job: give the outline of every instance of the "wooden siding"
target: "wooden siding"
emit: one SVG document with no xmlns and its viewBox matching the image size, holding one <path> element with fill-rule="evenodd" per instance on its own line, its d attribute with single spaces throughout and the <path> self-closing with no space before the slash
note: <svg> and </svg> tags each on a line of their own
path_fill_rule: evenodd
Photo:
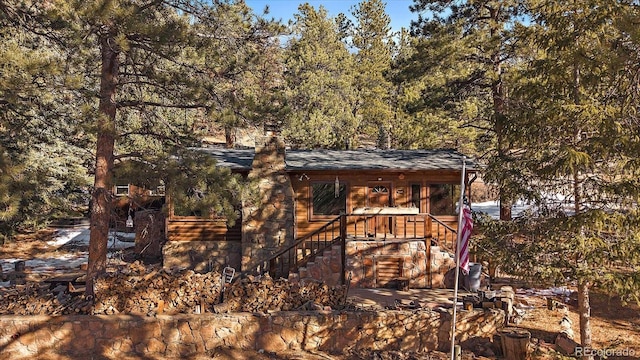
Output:
<svg viewBox="0 0 640 360">
<path fill-rule="evenodd" d="M 290 173 L 295 199 L 295 239 L 305 236 L 319 229 L 339 215 L 319 216 L 311 216 L 311 184 L 318 182 L 334 183 L 337 176 L 341 184 L 346 184 L 348 193 L 346 206 L 347 214 L 351 213 L 354 209 L 369 206 L 367 197 L 369 188 L 383 183 L 390 188 L 390 205 L 397 207 L 409 207 L 411 203 L 411 184 L 421 184 L 421 209 L 429 210 L 429 184 L 439 184 L 443 183 L 460 184 L 460 172 L 448 171 L 395 172 L 383 171 L 338 171 L 334 172 L 324 171 L 308 171 Z M 167 240 L 172 241 L 241 241 L 241 219 L 237 220 L 236 225 L 232 228 L 227 228 L 226 222 L 221 219 L 205 219 L 194 217 L 174 217 L 169 199 L 166 199 L 170 206 L 170 215 L 167 221 Z M 400 216 L 393 219 L 389 227 L 380 226 L 382 231 L 393 232 L 399 237 L 404 235 L 405 231 L 416 236 L 424 236 L 424 230 L 429 228 L 422 218 L 408 216 L 404 217 Z M 386 216 L 373 216 L 348 216 L 347 234 L 365 234 L 370 222 L 385 223 Z M 438 227 L 434 221 L 431 228 L 431 238 L 448 243 L 450 239 L 444 239 L 444 227 Z M 453 229 L 457 228 L 457 216 L 440 216 L 436 218 Z M 327 234 L 328 239 L 332 239 L 332 234 Z"/>
<path fill-rule="evenodd" d="M 295 214 L 296 226 L 295 238 L 299 238 L 317 230 L 337 215 L 320 217 L 311 215 L 311 184 L 318 182 L 334 182 L 337 176 L 340 183 L 347 183 L 347 214 L 351 213 L 354 209 L 368 206 L 368 189 L 379 184 L 390 186 L 391 206 L 400 207 L 409 207 L 411 203 L 411 184 L 421 184 L 421 208 L 429 212 L 429 184 L 440 184 L 444 183 L 455 184 L 460 184 L 460 171 L 423 171 L 417 172 L 359 171 L 313 172 L 309 171 L 304 172 L 291 173 L 292 183 L 296 198 Z M 347 227 L 348 233 L 354 232 L 363 233 L 365 224 L 365 216 L 357 217 L 350 216 Z M 404 228 L 414 226 L 424 229 L 424 224 L 420 223 L 413 224 L 409 221 L 404 222 L 400 217 L 391 227 L 400 234 L 404 232 Z M 457 222 L 456 216 L 439 216 L 438 219 L 455 229 Z M 438 234 L 435 224 L 432 228 L 432 237 L 437 238 L 443 237 L 444 228 L 439 229 L 442 234 Z M 375 222 L 384 217 L 378 217 Z"/>
<path fill-rule="evenodd" d="M 228 227 L 225 219 L 200 219 L 175 218 L 167 220 L 167 241 L 241 241 L 241 222 L 239 218 L 233 227 Z"/>
</svg>

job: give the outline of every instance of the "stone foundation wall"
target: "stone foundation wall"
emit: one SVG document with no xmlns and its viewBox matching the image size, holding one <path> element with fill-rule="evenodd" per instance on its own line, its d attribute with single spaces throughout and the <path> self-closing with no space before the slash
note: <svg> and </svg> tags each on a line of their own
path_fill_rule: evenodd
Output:
<svg viewBox="0 0 640 360">
<path fill-rule="evenodd" d="M 317 256 L 315 258 L 312 262 L 308 262 L 305 266 L 298 269 L 297 277 L 294 273 L 293 279 L 298 280 L 311 279 L 323 282 L 328 285 L 333 286 L 342 284 L 342 279 L 341 275 L 342 267 L 342 258 L 341 245 L 333 245 Z M 290 280 L 293 278 L 290 274 Z"/>
<path fill-rule="evenodd" d="M 198 272 L 207 272 L 213 270 L 219 271 L 226 266 L 230 266 L 239 271 L 241 264 L 241 243 L 237 241 L 169 241 L 164 244 L 163 249 L 163 267 L 168 269 L 173 268 L 188 268 L 193 269 Z"/>
<path fill-rule="evenodd" d="M 396 262 L 398 267 L 398 277 L 410 278 L 410 286 L 416 288 L 424 288 L 429 287 L 427 269 L 426 247 L 424 241 L 347 241 L 346 248 L 346 272 L 352 274 L 352 285 L 357 287 L 370 288 L 392 286 L 383 276 L 380 272 L 382 262 Z"/>
<path fill-rule="evenodd" d="M 431 245 L 428 259 L 424 240 L 399 240 L 397 241 L 346 241 L 346 266 L 345 271 L 352 274 L 352 286 L 366 288 L 384 287 L 395 285 L 380 280 L 379 266 L 384 260 L 388 263 L 395 261 L 399 266 L 398 276 L 409 279 L 410 287 L 417 288 L 445 288 L 444 274 L 455 265 L 448 253 L 440 251 L 439 247 Z M 431 264 L 427 267 L 429 260 Z"/>
<path fill-rule="evenodd" d="M 441 250 L 441 248 L 437 246 L 431 246 L 431 280 L 432 288 L 452 288 L 451 284 L 455 282 L 453 279 L 449 285 L 446 278 L 447 273 L 450 273 L 450 270 L 455 268 L 455 261 L 454 256 L 446 251 Z"/>
<path fill-rule="evenodd" d="M 152 359 L 170 357 L 185 357 L 196 354 L 203 354 L 218 347 L 229 347 L 270 351 L 297 350 L 320 351 L 340 354 L 352 349 L 396 350 L 428 351 L 435 350 L 446 351 L 450 345 L 449 340 L 451 314 L 447 312 L 431 311 L 414 312 L 402 311 L 386 311 L 382 312 L 283 312 L 268 314 L 214 314 L 144 317 L 120 315 L 115 316 L 67 316 L 57 317 L 35 316 L 0 316 L 0 358 L 17 360 L 36 358 L 41 355 L 55 355 L 55 359 L 105 358 L 109 359 L 134 358 Z M 462 311 L 458 315 L 457 338 L 464 347 L 465 342 L 479 337 L 490 339 L 504 322 L 504 312 L 497 310 L 475 310 L 470 312 Z"/>
</svg>

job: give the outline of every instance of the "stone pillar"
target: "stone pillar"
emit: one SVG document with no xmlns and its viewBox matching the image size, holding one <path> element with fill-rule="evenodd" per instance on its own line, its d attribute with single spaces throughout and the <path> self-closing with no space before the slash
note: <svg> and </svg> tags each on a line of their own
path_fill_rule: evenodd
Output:
<svg viewBox="0 0 640 360">
<path fill-rule="evenodd" d="M 283 141 L 275 136 L 266 136 L 256 140 L 255 156 L 248 176 L 252 191 L 243 202 L 242 215 L 242 271 L 253 270 L 260 263 L 284 247 L 293 243 L 294 239 L 294 194 L 290 178 L 285 169 L 285 146 Z"/>
</svg>

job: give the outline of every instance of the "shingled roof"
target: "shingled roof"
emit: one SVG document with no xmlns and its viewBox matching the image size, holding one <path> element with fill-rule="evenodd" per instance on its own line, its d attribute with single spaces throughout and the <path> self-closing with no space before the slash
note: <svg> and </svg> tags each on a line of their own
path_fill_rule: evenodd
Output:
<svg viewBox="0 0 640 360">
<path fill-rule="evenodd" d="M 356 150 L 286 150 L 286 171 L 340 170 L 460 170 L 462 162 L 463 155 L 457 151 L 449 149 L 427 150 L 373 150 L 360 149 Z M 225 149 L 203 148 L 199 150 L 210 154 L 216 158 L 219 166 L 227 167 L 237 170 L 250 170 L 254 154 L 254 149 Z M 477 166 L 473 160 L 468 158 L 466 162 L 468 170 L 476 170 Z"/>
</svg>

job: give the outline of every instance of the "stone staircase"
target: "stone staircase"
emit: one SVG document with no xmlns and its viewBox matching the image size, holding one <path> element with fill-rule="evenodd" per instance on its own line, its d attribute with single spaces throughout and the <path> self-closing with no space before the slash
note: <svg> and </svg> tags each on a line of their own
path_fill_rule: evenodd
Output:
<svg viewBox="0 0 640 360">
<path fill-rule="evenodd" d="M 317 281 L 321 281 L 330 286 L 336 285 L 340 285 L 340 272 L 342 268 L 341 248 L 338 243 L 325 250 L 319 255 L 307 262 L 306 266 L 300 267 L 297 272 L 290 273 L 288 279 L 292 282 L 296 282 L 308 280 Z M 437 246 L 431 246 L 431 266 L 432 286 L 435 288 L 445 288 L 445 274 L 455 266 L 453 255 Z"/>
<path fill-rule="evenodd" d="M 307 262 L 305 266 L 299 268 L 297 272 L 289 274 L 289 281 L 295 282 L 309 280 L 321 281 L 330 286 L 339 285 L 341 284 L 342 261 L 341 246 L 340 244 L 335 244 L 325 250 L 314 258 Z"/>
</svg>

